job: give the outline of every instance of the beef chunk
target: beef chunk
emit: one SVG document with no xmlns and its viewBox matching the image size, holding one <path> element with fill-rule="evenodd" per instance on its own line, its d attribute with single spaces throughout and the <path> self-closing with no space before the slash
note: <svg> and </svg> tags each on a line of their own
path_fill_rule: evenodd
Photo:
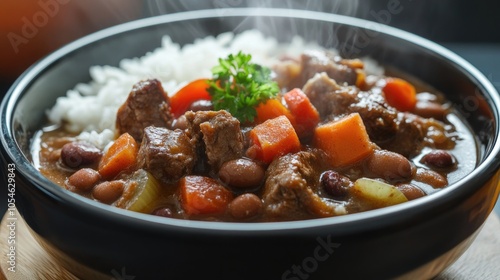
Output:
<svg viewBox="0 0 500 280">
<path fill-rule="evenodd" d="M 226 111 L 222 110 L 220 111 L 204 111 L 192 112 L 190 111 L 185 114 L 188 125 L 187 131 L 193 142 L 198 146 L 201 153 L 205 155 L 210 166 L 217 171 L 223 163 L 230 160 L 240 158 L 243 153 L 244 144 L 243 141 L 243 136 L 240 129 L 240 122 Z"/>
<path fill-rule="evenodd" d="M 274 78 L 280 88 L 286 90 L 290 90 L 294 88 L 298 88 L 302 87 L 304 83 L 300 77 L 301 73 L 301 63 L 299 60 L 285 59 L 275 64 L 272 69 L 276 75 Z"/>
<path fill-rule="evenodd" d="M 357 102 L 346 108 L 347 113 L 351 113 L 355 112 L 359 113 L 362 118 L 371 140 L 372 141 L 379 145 L 390 142 L 395 138 L 399 128 L 398 126 L 397 111 L 386 103 L 384 98 L 381 94 L 370 92 L 360 92 L 357 96 Z"/>
<path fill-rule="evenodd" d="M 170 111 L 169 99 L 167 95 L 164 91 L 161 84 L 158 80 L 153 79 L 139 82 L 134 85 L 125 103 L 119 109 L 117 113 L 116 124 L 116 128 L 119 134 L 128 132 L 136 141 L 141 142 L 144 128 L 149 126 L 164 127 L 170 128 L 173 118 Z"/>
<path fill-rule="evenodd" d="M 303 90 L 317 109 L 324 120 L 334 120 L 355 112 L 359 113 L 362 118 L 368 134 L 370 136 L 370 140 L 382 148 L 401 154 L 407 157 L 417 154 L 423 146 L 427 130 L 425 125 L 424 119 L 412 114 L 399 112 L 394 108 L 387 104 L 381 92 L 375 91 L 360 91 L 354 87 L 348 86 L 340 86 L 332 79 L 324 73 L 317 74 L 306 83 Z"/>
<path fill-rule="evenodd" d="M 196 161 L 196 151 L 189 138 L 184 131 L 176 130 L 175 131 L 164 128 L 149 126 L 144 129 L 144 136 L 138 154 L 139 167 L 149 171 L 154 177 L 162 182 L 167 183 L 173 182 L 181 178 L 186 175 L 191 173 Z"/>
<path fill-rule="evenodd" d="M 327 51 L 321 51 L 313 50 L 304 52 L 301 57 L 301 67 L 302 71 L 301 75 L 302 85 L 317 73 L 325 72 L 329 77 L 333 79 L 339 84 L 347 83 L 348 85 L 352 85 L 356 84 L 357 74 L 356 70 L 350 67 L 349 64 L 341 63 L 342 58 Z"/>
<path fill-rule="evenodd" d="M 324 118 L 330 115 L 340 115 L 345 114 L 349 105 L 358 101 L 357 96 L 358 91 L 352 87 L 341 87 L 325 73 L 318 73 L 311 78 L 304 86 L 302 90 L 307 95 L 311 102 L 319 112 L 321 117 Z"/>
<path fill-rule="evenodd" d="M 323 165 L 325 161 L 324 156 L 320 151 L 302 151 L 294 154 L 288 154 L 273 161 L 267 170 L 263 196 L 264 210 L 266 215 L 272 218 L 276 218 L 288 220 L 303 219 L 315 216 L 325 217 L 342 214 L 345 209 L 339 204 L 321 197 L 317 195 L 320 182 L 320 174 L 326 169 Z"/>
<path fill-rule="evenodd" d="M 408 158 L 419 154 L 424 145 L 424 138 L 428 131 L 424 127 L 422 122 L 423 120 L 422 118 L 412 114 L 399 113 L 396 121 L 397 125 L 397 131 L 394 135 L 394 138 L 389 141 L 383 143 L 379 143 L 379 146 L 383 148 L 400 154 Z"/>
</svg>

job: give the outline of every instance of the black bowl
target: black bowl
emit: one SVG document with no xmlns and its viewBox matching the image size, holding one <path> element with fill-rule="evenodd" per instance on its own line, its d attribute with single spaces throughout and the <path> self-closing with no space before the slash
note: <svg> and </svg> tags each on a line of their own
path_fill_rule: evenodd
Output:
<svg viewBox="0 0 500 280">
<path fill-rule="evenodd" d="M 23 74 L 10 89 L 1 106 L 2 154 L 6 164 L 15 164 L 16 206 L 40 243 L 66 263 L 68 268 L 76 272 L 87 266 L 95 273 L 93 277 L 133 275 L 142 278 L 194 279 L 200 277 L 211 279 L 312 279 L 348 278 L 365 279 L 401 277 L 429 278 L 440 272 L 462 254 L 477 234 L 493 207 L 500 190 L 498 186 L 500 102 L 496 91 L 483 75 L 463 59 L 438 45 L 416 36 L 381 24 L 336 15 L 296 10 L 266 9 L 225 9 L 188 12 L 151 18 L 121 25 L 92 34 L 66 46 L 43 59 Z M 477 137 L 478 163 L 474 171 L 449 187 L 429 196 L 392 207 L 339 217 L 303 221 L 249 224 L 174 220 L 126 211 L 92 201 L 65 190 L 47 180 L 32 165 L 30 159 L 30 138 L 45 122 L 45 111 L 55 103 L 56 98 L 78 83 L 90 81 L 88 69 L 93 65 L 117 65 L 121 58 L 140 56 L 159 46 L 161 37 L 166 34 L 181 44 L 192 42 L 196 38 L 228 31 L 240 32 L 254 27 L 285 42 L 296 34 L 325 46 L 338 48 L 343 56 L 352 57 L 369 55 L 383 64 L 410 73 L 446 93 L 447 97 L 464 116 Z"/>
</svg>

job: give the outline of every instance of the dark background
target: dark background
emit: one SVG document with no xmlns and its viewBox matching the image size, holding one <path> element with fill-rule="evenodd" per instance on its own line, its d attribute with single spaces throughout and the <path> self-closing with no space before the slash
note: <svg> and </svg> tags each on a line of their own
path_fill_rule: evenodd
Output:
<svg viewBox="0 0 500 280">
<path fill-rule="evenodd" d="M 17 77 L 30 65 L 51 51 L 69 42 L 94 31 L 113 25 L 139 18 L 195 9 L 243 7 L 248 6 L 269 6 L 287 8 L 316 10 L 368 19 L 403 29 L 444 45 L 468 60 L 487 76 L 498 89 L 500 89 L 500 17 L 497 13 L 500 9 L 500 1 L 488 0 L 483 1 L 449 0 L 430 1 L 404 0 L 338 0 L 318 1 L 224 0 L 202 1 L 195 0 L 155 1 L 110 0 L 106 1 L 94 0 L 79 1 L 71 0 L 66 4 L 57 6 L 57 11 L 53 8 L 47 23 L 39 27 L 36 34 L 28 43 L 18 45 L 16 53 L 7 34 L 21 34 L 26 21 L 34 20 L 34 16 L 45 9 L 39 2 L 57 4 L 56 0 L 32 1 L 1 1 L 0 8 L 0 93 L 2 97 Z M 4 213 L 7 202 L 5 185 L 7 180 L 4 176 L 0 182 L 0 213 Z M 400 11 L 388 16 L 386 11 L 392 8 Z M 2 167 L 2 172 L 6 173 L 6 167 Z M 496 210 L 500 214 L 500 208 L 498 204 Z"/>
<path fill-rule="evenodd" d="M 12 33 L 22 35 L 23 20 L 33 22 L 33 17 L 45 8 L 34 0 L 17 4 L 0 4 L 0 81 L 0 89 L 5 92 L 18 75 L 36 60 L 64 44 L 97 30 L 113 25 L 139 18 L 196 9 L 244 7 L 249 6 L 270 6 L 284 8 L 305 9 L 330 12 L 362 18 L 383 23 L 400 28 L 445 45 L 454 43 L 469 44 L 479 44 L 492 47 L 492 43 L 500 44 L 500 18 L 498 14 L 500 7 L 500 1 L 490 0 L 477 1 L 455 0 L 443 0 L 437 1 L 425 0 L 346 0 L 306 1 L 302 0 L 290 1 L 250 0 L 175 0 L 171 1 L 153 0 L 138 1 L 134 0 L 88 0 L 84 3 L 69 0 L 68 4 L 59 5 L 57 13 L 49 18 L 48 23 L 37 29 L 38 33 L 25 44 L 21 44 L 17 47 L 19 51 L 15 52 L 7 34 Z M 400 12 L 386 17 L 389 6 L 396 6 Z M 55 2 L 60 0 L 40 0 L 40 2 Z M 26 3 L 34 3 L 30 9 Z"/>
</svg>

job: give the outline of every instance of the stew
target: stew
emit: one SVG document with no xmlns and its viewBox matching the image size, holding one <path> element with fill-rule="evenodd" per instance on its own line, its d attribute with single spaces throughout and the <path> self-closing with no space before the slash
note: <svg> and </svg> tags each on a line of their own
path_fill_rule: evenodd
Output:
<svg viewBox="0 0 500 280">
<path fill-rule="evenodd" d="M 440 93 L 412 77 L 396 71 L 387 71 L 382 75 L 369 74 L 364 68 L 364 62 L 358 59 L 344 59 L 327 51 L 307 51 L 297 58 L 285 58 L 270 70 L 250 62 L 250 57 L 240 53 L 220 62 L 240 67 L 237 72 L 248 72 L 246 77 L 225 75 L 232 69 L 215 67 L 213 79 L 197 79 L 170 97 L 157 79 L 137 81 L 116 116 L 116 140 L 103 149 L 81 140 L 61 126 L 44 128 L 36 136 L 33 155 L 40 170 L 45 176 L 64 188 L 100 202 L 139 212 L 171 218 L 217 221 L 255 222 L 297 220 L 345 215 L 398 204 L 428 195 L 455 182 L 473 169 L 476 162 L 474 137 L 461 118 Z"/>
</svg>

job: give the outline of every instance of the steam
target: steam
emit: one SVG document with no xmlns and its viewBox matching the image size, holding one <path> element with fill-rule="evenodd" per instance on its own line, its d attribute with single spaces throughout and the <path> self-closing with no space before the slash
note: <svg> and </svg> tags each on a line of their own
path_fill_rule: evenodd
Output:
<svg viewBox="0 0 500 280">
<path fill-rule="evenodd" d="M 174 1 L 150 0 L 146 2 L 146 13 L 152 16 L 184 11 L 204 9 L 215 9 L 230 8 L 253 7 L 285 8 L 305 10 L 320 11 L 333 14 L 337 14 L 349 16 L 359 16 L 365 14 L 368 8 L 368 5 L 361 6 L 359 0 L 331 0 L 327 1 L 307 0 L 276 1 L 274 0 L 220 0 L 202 1 L 194 0 Z"/>
<path fill-rule="evenodd" d="M 221 0 L 201 1 L 195 0 L 173 1 L 151 0 L 146 2 L 145 12 L 152 16 L 192 10 L 207 9 L 221 9 L 230 8 L 253 7 L 285 8 L 289 9 L 302 10 L 319 11 L 332 14 L 356 17 L 362 17 L 367 14 L 370 8 L 368 3 L 362 5 L 359 0 L 330 0 L 326 1 L 308 0 L 277 1 L 269 0 Z M 337 37 L 338 26 L 334 25 L 329 28 L 319 22 L 309 21 L 308 22 L 302 21 L 278 19 L 248 17 L 246 20 L 242 21 L 240 25 L 235 27 L 234 32 L 241 32 L 247 26 L 253 26 L 268 35 L 279 36 L 281 41 L 289 41 L 293 40 L 296 34 L 307 34 L 306 40 L 318 42 L 327 47 L 337 48 L 339 44 Z M 205 36 L 211 34 L 200 34 L 200 30 L 195 30 L 190 26 L 185 26 L 186 31 L 198 36 Z"/>
</svg>

